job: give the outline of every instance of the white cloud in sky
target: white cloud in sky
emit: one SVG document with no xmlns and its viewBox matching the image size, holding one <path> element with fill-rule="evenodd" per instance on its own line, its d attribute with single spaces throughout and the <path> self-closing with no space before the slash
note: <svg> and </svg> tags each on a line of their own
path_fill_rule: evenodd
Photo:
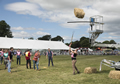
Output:
<svg viewBox="0 0 120 84">
<path fill-rule="evenodd" d="M 21 37 L 27 38 L 32 36 L 27 32 L 23 31 L 19 31 L 21 32 L 14 32 L 12 33 L 14 37 L 16 37 L 23 38 Z"/>
<path fill-rule="evenodd" d="M 47 35 L 51 35 L 49 33 L 41 31 L 39 31 L 32 33 L 32 34 L 27 32 L 23 30 L 22 31 L 18 30 L 20 31 L 13 31 L 12 33 L 15 38 L 23 38 L 21 37 L 26 38 L 33 37 L 38 38 L 40 36 Z"/>
<path fill-rule="evenodd" d="M 114 39 L 119 39 L 120 37 L 116 37 L 110 36 L 108 37 L 101 37 L 104 39 L 111 39 L 109 40 Z"/>
<path fill-rule="evenodd" d="M 50 35 L 50 34 L 46 32 L 39 31 L 35 33 L 38 35 Z"/>
<path fill-rule="evenodd" d="M 20 26 L 18 27 L 11 27 L 11 30 L 35 30 L 37 28 L 31 28 L 33 27 L 28 28 L 24 28 Z"/>
<path fill-rule="evenodd" d="M 68 36 L 62 36 L 64 40 L 68 41 L 72 41 L 71 40 L 72 37 Z M 78 38 L 73 37 L 72 42 L 73 41 L 74 41 L 78 39 Z"/>
<path fill-rule="evenodd" d="M 63 39 L 66 40 L 71 40 L 71 37 L 67 36 L 63 36 Z"/>
<path fill-rule="evenodd" d="M 24 28 L 19 26 L 20 27 L 12 27 L 11 30 L 24 30 Z"/>
<path fill-rule="evenodd" d="M 43 21 L 55 22 L 59 24 L 61 26 L 65 28 L 70 28 L 77 29 L 79 25 L 80 26 L 82 25 L 80 24 L 69 24 L 66 22 L 71 21 L 76 21 L 89 20 L 89 17 L 95 15 L 102 15 L 104 18 L 105 25 L 104 26 L 104 32 L 105 32 L 112 36 L 120 36 L 120 19 L 119 14 L 120 16 L 120 9 L 119 11 L 120 5 L 120 0 L 73 0 L 54 0 L 26 0 L 26 2 L 19 2 L 8 4 L 4 7 L 8 10 L 16 12 L 18 14 L 27 14 L 31 15 L 36 16 L 43 19 Z M 85 15 L 84 19 L 79 19 L 74 16 L 74 8 L 76 7 L 81 8 L 85 11 Z M 22 30 L 22 28 L 17 28 L 20 30 Z M 38 32 L 38 34 L 41 34 L 41 32 Z"/>
</svg>

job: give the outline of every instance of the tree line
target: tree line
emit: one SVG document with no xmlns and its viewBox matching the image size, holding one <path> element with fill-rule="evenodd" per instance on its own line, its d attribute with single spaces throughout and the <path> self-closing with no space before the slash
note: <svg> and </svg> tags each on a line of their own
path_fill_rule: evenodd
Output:
<svg viewBox="0 0 120 84">
<path fill-rule="evenodd" d="M 91 47 L 91 45 L 89 41 L 89 38 L 85 37 L 81 37 L 80 40 L 79 40 L 72 42 L 71 48 L 72 46 L 72 48 L 85 47 Z M 115 44 L 117 43 L 113 40 L 107 41 L 109 40 L 106 40 L 102 42 L 97 42 L 97 41 L 94 43 L 103 44 Z M 66 43 L 66 45 L 69 45 L 71 43 Z"/>
<path fill-rule="evenodd" d="M 64 42 L 64 39 L 60 36 L 59 35 L 53 38 L 52 39 L 51 35 L 45 35 L 41 37 L 36 38 L 39 40 L 45 40 L 49 41 L 47 40 L 56 41 L 60 41 Z M 32 39 L 33 40 L 35 38 L 31 37 L 27 39 Z"/>
</svg>

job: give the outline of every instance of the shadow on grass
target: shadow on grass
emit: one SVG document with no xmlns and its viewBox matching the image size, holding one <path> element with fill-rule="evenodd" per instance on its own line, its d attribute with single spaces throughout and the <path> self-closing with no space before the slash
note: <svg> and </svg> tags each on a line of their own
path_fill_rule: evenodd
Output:
<svg viewBox="0 0 120 84">
<path fill-rule="evenodd" d="M 47 70 L 47 68 L 43 69 L 40 69 L 40 71 L 45 70 Z"/>
<path fill-rule="evenodd" d="M 12 71 L 12 73 L 16 72 L 20 72 L 22 70 L 14 70 L 16 71 Z"/>
<path fill-rule="evenodd" d="M 11 67 L 11 69 L 15 69 L 19 66 L 13 66 L 15 67 Z"/>
<path fill-rule="evenodd" d="M 26 66 L 26 64 L 20 64 L 20 66 Z"/>
<path fill-rule="evenodd" d="M 7 70 L 4 68 L 2 69 L 0 69 L 1 70 Z"/>
<path fill-rule="evenodd" d="M 109 73 L 111 71 L 109 70 L 103 70 L 101 71 L 97 71 L 96 74 L 103 73 Z"/>
</svg>

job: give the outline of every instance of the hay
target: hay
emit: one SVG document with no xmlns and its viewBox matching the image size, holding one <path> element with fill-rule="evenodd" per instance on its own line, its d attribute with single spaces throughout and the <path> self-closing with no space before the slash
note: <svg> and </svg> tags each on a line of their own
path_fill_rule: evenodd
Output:
<svg viewBox="0 0 120 84">
<path fill-rule="evenodd" d="M 97 71 L 97 69 L 93 67 L 88 67 L 84 69 L 84 73 L 89 74 L 98 72 Z"/>
<path fill-rule="evenodd" d="M 77 18 L 84 18 L 85 12 L 82 10 L 84 9 L 74 8 L 74 13 Z"/>
<path fill-rule="evenodd" d="M 120 79 L 120 71 L 113 70 L 111 71 L 110 72 L 108 76 L 109 78 L 116 79 Z"/>
<path fill-rule="evenodd" d="M 48 67 L 44 67 L 42 68 L 46 68 Z"/>
</svg>

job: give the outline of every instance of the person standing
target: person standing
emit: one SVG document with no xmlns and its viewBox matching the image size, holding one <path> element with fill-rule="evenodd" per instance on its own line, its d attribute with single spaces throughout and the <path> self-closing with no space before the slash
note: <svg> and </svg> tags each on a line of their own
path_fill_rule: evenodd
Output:
<svg viewBox="0 0 120 84">
<path fill-rule="evenodd" d="M 8 52 L 6 48 L 5 51 L 3 54 L 4 63 L 5 65 L 5 69 L 7 69 L 8 57 Z"/>
<path fill-rule="evenodd" d="M 38 52 L 38 58 L 37 63 L 39 66 L 39 61 L 41 54 L 40 56 L 40 51 L 38 49 L 37 54 Z"/>
<path fill-rule="evenodd" d="M 3 56 L 4 52 L 3 49 L 0 51 L 1 55 L 1 65 L 3 61 Z"/>
<path fill-rule="evenodd" d="M 31 70 L 31 57 L 30 50 L 26 50 L 28 51 L 25 53 L 26 63 L 26 67 L 28 70 L 28 63 L 29 65 Z"/>
<path fill-rule="evenodd" d="M 37 51 L 34 56 L 33 59 L 33 67 L 35 71 L 35 63 L 37 67 L 37 70 L 39 70 L 37 60 L 38 62 L 39 55 L 39 51 Z"/>
<path fill-rule="evenodd" d="M 13 49 L 14 51 L 13 47 L 11 47 L 9 52 L 8 59 L 8 72 L 11 73 L 11 63 L 13 60 L 13 56 L 14 54 Z"/>
<path fill-rule="evenodd" d="M 18 48 L 16 56 L 17 60 L 17 66 L 18 64 L 18 60 L 19 62 L 19 66 L 21 62 L 21 56 L 22 54 L 20 50 Z"/>
<path fill-rule="evenodd" d="M 46 54 L 46 60 L 48 56 L 48 68 L 50 65 L 50 59 L 53 67 L 54 66 L 53 61 L 53 52 L 49 49 L 51 48 L 48 48 L 48 52 Z"/>
<path fill-rule="evenodd" d="M 77 49 L 74 51 L 71 50 L 71 46 L 72 42 L 69 46 L 69 54 L 71 55 L 72 63 L 73 71 L 73 75 L 75 75 L 75 69 L 79 75 L 79 73 L 80 73 L 75 64 L 76 64 L 77 60 L 76 62 L 77 53 Z"/>
</svg>

